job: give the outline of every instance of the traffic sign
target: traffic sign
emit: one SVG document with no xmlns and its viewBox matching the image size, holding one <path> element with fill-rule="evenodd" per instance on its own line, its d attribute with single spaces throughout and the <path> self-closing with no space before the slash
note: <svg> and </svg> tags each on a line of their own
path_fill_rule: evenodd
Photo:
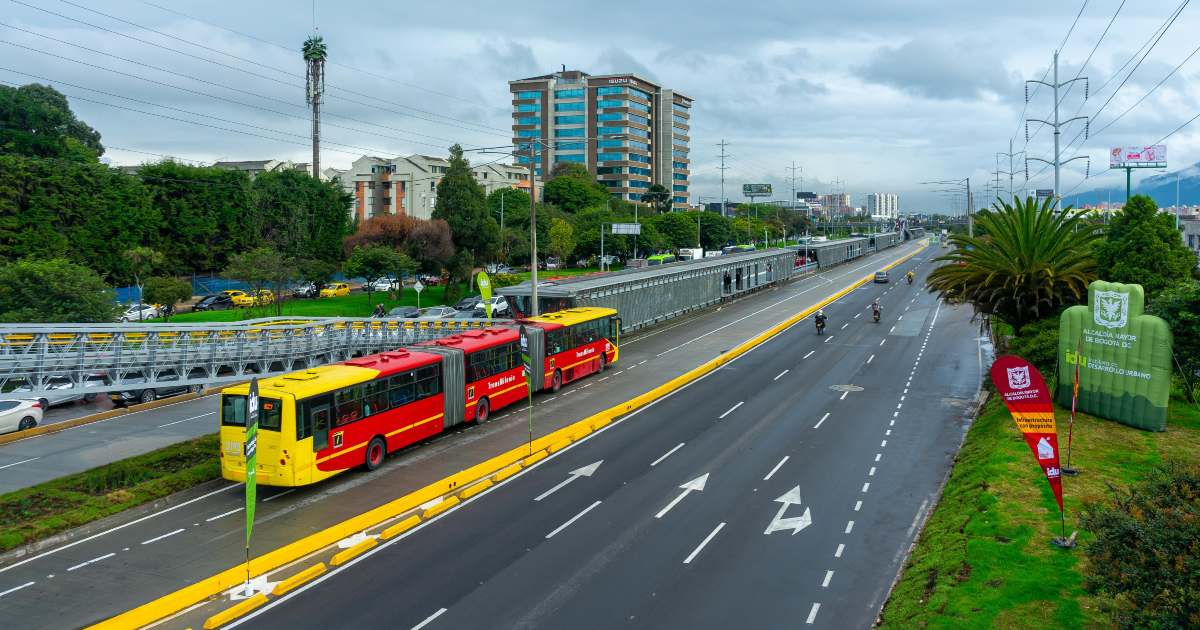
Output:
<svg viewBox="0 0 1200 630">
<path fill-rule="evenodd" d="M 419 280 L 417 280 L 413 286 L 414 290 L 418 293 L 422 292 L 425 287 L 425 285 Z"/>
</svg>

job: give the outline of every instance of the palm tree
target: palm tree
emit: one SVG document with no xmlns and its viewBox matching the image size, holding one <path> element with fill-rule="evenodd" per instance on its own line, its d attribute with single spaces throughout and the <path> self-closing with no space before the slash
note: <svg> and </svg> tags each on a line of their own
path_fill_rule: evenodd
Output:
<svg viewBox="0 0 1200 630">
<path fill-rule="evenodd" d="M 935 260 L 944 263 L 930 274 L 928 287 L 949 303 L 970 303 L 977 313 L 987 317 L 996 316 L 1013 327 L 1016 334 L 1025 325 L 1054 314 L 1063 308 L 1085 300 L 1089 283 L 1097 277 L 1097 265 L 1091 254 L 1093 243 L 1102 236 L 1095 226 L 1072 212 L 1070 207 L 1059 213 L 1054 212 L 1051 198 L 1039 204 L 1030 196 L 1023 200 L 1015 199 L 1012 205 L 998 201 L 991 211 L 979 213 L 975 221 L 986 235 L 973 237 L 954 233 L 949 239 L 955 249 Z"/>
</svg>

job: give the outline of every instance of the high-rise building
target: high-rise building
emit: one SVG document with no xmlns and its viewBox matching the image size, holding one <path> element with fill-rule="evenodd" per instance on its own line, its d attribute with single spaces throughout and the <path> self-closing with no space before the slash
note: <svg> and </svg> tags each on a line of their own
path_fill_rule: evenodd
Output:
<svg viewBox="0 0 1200 630">
<path fill-rule="evenodd" d="M 868 215 L 889 218 L 896 218 L 899 210 L 898 203 L 898 195 L 894 193 L 871 193 L 867 195 L 867 211 Z"/>
<path fill-rule="evenodd" d="M 614 195 L 638 202 L 651 184 L 659 184 L 672 192 L 673 206 L 682 210 L 688 207 L 690 168 L 690 115 L 693 99 L 632 74 L 590 75 L 580 70 L 564 70 L 551 74 L 510 81 L 513 102 L 513 139 L 519 165 L 534 162 L 536 175 L 547 176 L 557 162 L 580 163 Z"/>
<path fill-rule="evenodd" d="M 820 195 L 820 203 L 824 216 L 831 218 L 841 217 L 851 213 L 853 209 L 850 205 L 850 196 L 846 193 L 835 193 Z"/>
</svg>

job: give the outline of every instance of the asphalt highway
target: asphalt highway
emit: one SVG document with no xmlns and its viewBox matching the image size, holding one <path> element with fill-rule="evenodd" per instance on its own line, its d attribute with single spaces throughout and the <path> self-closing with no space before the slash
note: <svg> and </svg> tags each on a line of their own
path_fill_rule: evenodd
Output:
<svg viewBox="0 0 1200 630">
<path fill-rule="evenodd" d="M 22 620 L 21 627 L 79 627 L 108 617 L 236 565 L 241 559 L 244 515 L 240 485 L 218 481 L 120 515 L 35 546 L 0 556 L 0 618 Z M 885 252 L 634 336 L 622 341 L 620 361 L 607 372 L 567 386 L 559 394 L 535 396 L 535 436 L 543 434 L 651 389 L 711 358 L 918 247 L 910 243 Z M 253 550 L 258 555 L 368 510 L 526 441 L 525 410 L 502 410 L 483 426 L 469 426 L 394 455 L 374 473 L 353 471 L 315 486 L 293 490 L 260 488 Z M 46 476 L 88 468 L 79 459 L 102 463 L 106 452 L 143 449 L 215 430 L 215 398 L 211 396 L 15 443 L 0 448 L 0 466 L 34 456 L 42 459 L 0 470 L 0 481 L 23 470 Z M 831 322 L 830 350 L 850 339 Z M 929 259 L 938 253 L 931 247 L 905 265 Z M 801 342 L 812 344 L 810 328 Z M 745 359 L 726 369 L 733 374 Z M 836 360 L 837 354 L 809 362 Z M 854 291 L 854 299 L 870 290 Z M 793 383 L 787 374 L 779 383 Z"/>
<path fill-rule="evenodd" d="M 943 306 L 918 285 L 900 284 L 863 286 L 828 308 L 828 334 L 817 337 L 809 319 L 690 386 L 549 459 L 534 468 L 243 619 L 243 627 L 365 627 L 378 624 L 400 628 L 701 628 L 870 627 L 960 444 L 981 383 L 983 358 L 978 331 L 967 309 Z M 869 304 L 877 297 L 883 306 L 883 322 L 872 324 Z M 929 266 L 909 263 L 897 269 L 893 278 L 914 266 L 922 277 Z"/>
</svg>

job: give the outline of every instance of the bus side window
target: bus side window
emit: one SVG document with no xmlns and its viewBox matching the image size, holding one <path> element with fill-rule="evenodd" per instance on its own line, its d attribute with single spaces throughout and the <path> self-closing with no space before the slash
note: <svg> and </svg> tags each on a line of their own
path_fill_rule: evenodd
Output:
<svg viewBox="0 0 1200 630">
<path fill-rule="evenodd" d="M 310 423 L 314 430 L 313 435 L 313 448 L 314 452 L 318 452 L 328 447 L 328 431 L 330 427 L 330 406 L 327 404 L 322 405 L 309 407 L 310 411 Z"/>
</svg>

